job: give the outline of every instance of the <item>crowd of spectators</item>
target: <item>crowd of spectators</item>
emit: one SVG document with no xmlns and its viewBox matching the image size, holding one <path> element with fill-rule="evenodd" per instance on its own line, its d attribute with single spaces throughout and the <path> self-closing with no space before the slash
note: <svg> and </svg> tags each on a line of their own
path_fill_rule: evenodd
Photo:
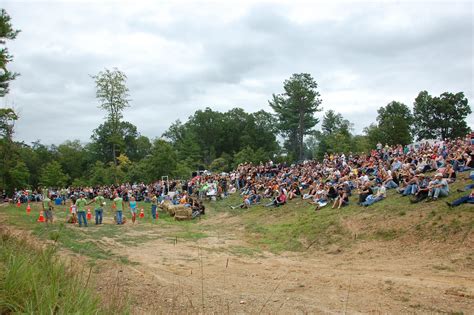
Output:
<svg viewBox="0 0 474 315">
<path fill-rule="evenodd" d="M 151 202 L 155 196 L 161 202 L 167 199 L 175 204 L 206 200 L 214 200 L 226 197 L 230 194 L 241 194 L 242 202 L 232 208 L 248 208 L 267 199 L 264 204 L 269 207 L 279 207 L 296 198 L 306 200 L 314 206 L 316 210 L 329 205 L 333 208 L 341 208 L 349 204 L 351 195 L 358 194 L 357 203 L 361 206 L 369 206 L 387 198 L 387 190 L 395 190 L 402 196 L 408 197 L 411 203 L 436 201 L 449 195 L 450 185 L 456 180 L 458 173 L 474 169 L 474 153 L 471 141 L 462 138 L 450 141 L 432 141 L 411 145 L 384 146 L 380 144 L 368 154 L 326 154 L 322 161 L 306 161 L 297 164 L 275 163 L 271 161 L 257 165 L 250 163 L 240 164 L 232 173 L 208 174 L 197 175 L 187 180 L 157 181 L 150 184 L 141 183 L 88 187 L 73 187 L 49 190 L 50 195 L 61 202 L 84 193 L 90 200 L 101 191 L 104 197 L 112 199 L 116 192 L 127 202 L 132 196 L 138 201 Z M 40 200 L 43 192 L 37 191 L 17 191 L 14 198 L 19 198 L 23 202 L 27 200 Z M 465 201 L 474 200 L 474 193 L 472 198 Z"/>
</svg>

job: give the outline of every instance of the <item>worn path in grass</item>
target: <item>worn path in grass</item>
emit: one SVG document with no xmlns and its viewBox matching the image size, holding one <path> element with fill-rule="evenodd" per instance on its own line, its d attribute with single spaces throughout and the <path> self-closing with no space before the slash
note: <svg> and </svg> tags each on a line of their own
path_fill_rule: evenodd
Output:
<svg viewBox="0 0 474 315">
<path fill-rule="evenodd" d="M 474 313 L 474 239 L 472 231 L 474 214 L 472 205 L 464 205 L 453 210 L 449 209 L 441 202 L 410 205 L 407 200 L 391 193 L 388 199 L 368 208 L 361 208 L 354 205 L 341 210 L 324 209 L 316 213 L 305 203 L 300 200 L 291 201 L 287 206 L 272 210 L 259 206 L 246 210 L 230 210 L 227 205 L 239 202 L 237 197 L 209 204 L 205 219 L 189 222 L 175 222 L 163 213 L 158 221 L 151 220 L 148 215 L 135 226 L 129 223 L 119 227 L 113 225 L 110 212 L 106 213 L 106 224 L 82 229 L 69 225 L 47 227 L 35 222 L 38 204 L 34 206 L 34 215 L 26 216 L 23 209 L 10 207 L 0 210 L 2 221 L 16 228 L 31 230 L 33 235 L 43 239 L 57 239 L 66 252 L 88 258 L 94 266 L 93 276 L 99 291 L 105 292 L 112 287 L 129 292 L 134 313 L 243 313 L 286 314 L 290 313 L 445 312 Z M 57 209 L 58 222 L 65 219 L 66 209 Z M 462 194 L 454 192 L 449 201 Z M 454 188 L 463 186 L 461 181 Z"/>
</svg>

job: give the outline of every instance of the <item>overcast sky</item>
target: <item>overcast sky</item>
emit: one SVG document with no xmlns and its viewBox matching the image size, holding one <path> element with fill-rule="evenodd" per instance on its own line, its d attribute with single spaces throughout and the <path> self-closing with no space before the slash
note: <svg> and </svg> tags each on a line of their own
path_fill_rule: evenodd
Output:
<svg viewBox="0 0 474 315">
<path fill-rule="evenodd" d="M 94 83 L 90 76 L 106 68 L 116 67 L 126 73 L 132 102 L 124 114 L 126 120 L 136 125 L 140 133 L 151 138 L 158 137 L 177 119 L 184 121 L 198 109 L 209 107 L 222 112 L 238 106 L 252 112 L 262 109 L 271 111 L 268 101 L 273 93 L 282 93 L 283 81 L 295 73 L 306 72 L 311 74 L 318 83 L 324 110 L 333 109 L 354 123 L 354 131 L 360 133 L 364 127 L 375 121 L 377 109 L 396 99 L 410 106 L 419 91 L 426 90 L 434 96 L 444 92 L 465 92 L 470 104 L 474 102 L 473 79 L 473 6 L 470 1 L 458 2 L 418 2 L 408 1 L 336 2 L 330 6 L 312 2 L 282 1 L 198 1 L 141 1 L 129 2 L 107 1 L 98 4 L 94 1 L 2 1 L 2 5 L 11 16 L 14 27 L 22 30 L 17 39 L 6 44 L 15 59 L 9 68 L 22 74 L 11 85 L 11 93 L 1 101 L 1 106 L 12 106 L 18 110 L 21 117 L 17 124 L 15 137 L 28 143 L 38 139 L 47 144 L 58 144 L 68 139 L 89 140 L 93 129 L 103 122 L 105 114 L 97 106 Z M 472 114 L 468 119 L 470 127 L 474 128 L 474 118 Z"/>
</svg>

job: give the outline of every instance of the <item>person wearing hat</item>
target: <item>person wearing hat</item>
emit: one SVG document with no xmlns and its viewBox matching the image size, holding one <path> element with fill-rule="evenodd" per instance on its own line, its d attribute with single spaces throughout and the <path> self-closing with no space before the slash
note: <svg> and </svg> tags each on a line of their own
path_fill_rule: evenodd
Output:
<svg viewBox="0 0 474 315">
<path fill-rule="evenodd" d="M 436 173 L 435 175 L 435 179 L 429 184 L 428 189 L 428 191 L 429 189 L 427 202 L 431 201 L 435 201 L 440 197 L 444 197 L 448 196 L 449 192 L 449 186 L 447 180 L 443 178 L 443 177 L 442 173 Z"/>
<path fill-rule="evenodd" d="M 83 222 L 84 224 L 84 226 L 87 227 L 86 210 L 87 200 L 85 199 L 85 195 L 82 191 L 80 194 L 80 198 L 76 200 L 76 206 L 78 218 L 79 227 L 82 227 Z"/>
</svg>

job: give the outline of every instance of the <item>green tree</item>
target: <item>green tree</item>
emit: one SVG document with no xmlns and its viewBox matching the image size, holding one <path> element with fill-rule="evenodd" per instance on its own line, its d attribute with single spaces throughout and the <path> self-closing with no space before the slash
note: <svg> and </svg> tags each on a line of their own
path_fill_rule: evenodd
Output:
<svg viewBox="0 0 474 315">
<path fill-rule="evenodd" d="M 219 173 L 224 171 L 227 170 L 228 164 L 227 166 L 227 161 L 225 158 L 221 157 L 213 160 L 209 167 L 209 168 L 212 172 Z"/>
<path fill-rule="evenodd" d="M 327 110 L 323 118 L 322 125 L 322 132 L 315 133 L 318 144 L 316 152 L 315 151 L 317 159 L 322 159 L 325 153 L 350 153 L 353 144 L 352 139 L 353 137 L 351 133 L 352 125 L 349 120 L 343 118 L 341 114 L 331 110 Z"/>
<path fill-rule="evenodd" d="M 24 188 L 28 187 L 29 176 L 30 174 L 28 169 L 26 165 L 23 161 L 17 161 L 15 166 L 10 170 L 10 174 L 11 186 L 15 188 Z"/>
<path fill-rule="evenodd" d="M 159 179 L 163 176 L 172 176 L 177 166 L 177 156 L 176 152 L 173 147 L 170 143 L 162 139 L 156 139 L 153 143 L 153 148 L 152 148 L 150 156 L 146 158 L 146 168 L 149 175 L 150 180 L 154 180 Z"/>
<path fill-rule="evenodd" d="M 19 73 L 10 72 L 7 68 L 7 64 L 13 60 L 12 54 L 11 56 L 8 50 L 5 46 L 7 40 L 14 40 L 20 31 L 13 29 L 11 23 L 11 19 L 5 9 L 0 9 L 0 45 L 4 46 L 0 50 L 0 97 L 4 97 L 9 91 L 9 83 L 17 77 Z"/>
<path fill-rule="evenodd" d="M 137 142 L 139 134 L 135 125 L 125 121 L 120 121 L 116 130 L 110 121 L 106 121 L 93 131 L 91 138 L 94 144 L 90 149 L 94 150 L 97 157 L 104 162 L 113 161 L 116 166 L 118 164 L 117 157 L 120 153 L 124 153 L 125 155 L 133 157 L 133 160 L 137 160 L 139 155 L 137 151 L 138 147 Z M 110 159 L 115 155 L 115 160 Z"/>
<path fill-rule="evenodd" d="M 353 137 L 352 152 L 360 154 L 363 153 L 368 153 L 373 148 L 370 144 L 370 142 L 368 136 L 364 135 L 356 135 Z M 374 144 L 374 148 L 375 146 L 377 144 Z"/>
<path fill-rule="evenodd" d="M 374 148 L 376 147 L 377 143 L 381 143 L 385 141 L 384 136 L 377 124 L 373 123 L 363 129 L 364 132 L 370 147 L 370 148 Z"/>
<path fill-rule="evenodd" d="M 125 74 L 116 68 L 115 67 L 112 71 L 107 69 L 98 73 L 98 74 L 92 77 L 95 81 L 96 87 L 96 96 L 100 103 L 99 107 L 107 112 L 107 122 L 110 124 L 111 130 L 108 140 L 111 144 L 112 148 L 112 159 L 115 165 L 117 165 L 117 156 L 116 147 L 120 145 L 121 137 L 119 132 L 124 109 L 129 106 L 129 91 L 126 85 L 126 80 L 127 78 Z"/>
<path fill-rule="evenodd" d="M 321 129 L 324 134 L 329 135 L 338 132 L 342 130 L 348 130 L 352 129 L 352 124 L 346 119 L 344 119 L 342 115 L 332 110 L 327 110 L 323 118 Z"/>
<path fill-rule="evenodd" d="M 40 180 L 41 172 L 42 167 L 52 161 L 58 159 L 55 151 L 51 150 L 51 148 L 43 144 L 38 140 L 33 142 L 32 142 L 31 146 L 24 147 L 21 153 L 22 159 L 26 164 L 31 173 L 30 177 L 30 181 L 32 186 L 37 186 Z"/>
<path fill-rule="evenodd" d="M 91 185 L 109 185 L 113 183 L 113 181 L 111 177 L 108 169 L 104 163 L 100 161 L 96 161 L 89 171 L 89 180 Z"/>
<path fill-rule="evenodd" d="M 317 90 L 317 84 L 310 74 L 304 73 L 299 74 L 293 74 L 290 79 L 284 81 L 284 94 L 273 95 L 273 99 L 269 103 L 272 108 L 275 112 L 279 123 L 279 127 L 283 135 L 287 137 L 287 145 L 294 154 L 299 160 L 303 160 L 304 148 L 304 136 L 312 133 L 312 128 L 320 121 L 313 115 L 317 112 L 321 110 L 320 106 L 321 102 L 320 95 Z"/>
<path fill-rule="evenodd" d="M 2 188 L 5 188 L 7 193 L 12 194 L 14 187 L 12 169 L 17 163 L 17 146 L 13 140 L 14 127 L 15 123 L 18 118 L 17 114 L 11 108 L 6 108 L 4 109 L 0 109 L 0 184 Z"/>
<path fill-rule="evenodd" d="M 40 184 L 45 187 L 64 187 L 67 183 L 69 179 L 67 175 L 63 171 L 60 163 L 56 161 L 52 161 L 43 167 L 41 171 L 40 180 Z"/>
<path fill-rule="evenodd" d="M 193 169 L 198 169 L 209 168 L 212 162 L 219 157 L 224 157 L 228 166 L 231 164 L 231 157 L 237 152 L 248 146 L 255 151 L 261 149 L 265 152 L 266 160 L 280 150 L 276 137 L 276 129 L 273 123 L 275 119 L 272 115 L 264 111 L 260 111 L 251 114 L 247 113 L 241 108 L 235 108 L 223 113 L 207 108 L 204 110 L 198 110 L 183 124 L 179 120 L 173 123 L 170 127 L 163 135 L 173 146 L 177 152 L 179 161 L 186 164 Z"/>
<path fill-rule="evenodd" d="M 130 158 L 133 161 L 138 161 L 142 159 L 148 155 L 151 151 L 151 142 L 149 138 L 145 136 L 141 135 L 136 138 L 134 142 L 135 144 L 135 150 L 129 150 Z"/>
<path fill-rule="evenodd" d="M 251 162 L 254 163 L 258 163 L 259 156 L 257 154 L 251 147 L 247 146 L 240 151 L 235 154 L 234 157 L 234 167 L 242 163 L 247 163 Z"/>
<path fill-rule="evenodd" d="M 414 115 L 414 126 L 413 131 L 418 140 L 438 138 L 445 139 L 451 139 L 464 136 L 471 131 L 466 122 L 466 118 L 472 111 L 468 103 L 468 99 L 464 96 L 464 93 L 460 92 L 455 94 L 446 92 L 437 97 L 433 97 L 426 91 L 421 91 L 415 99 L 413 111 Z"/>
<path fill-rule="evenodd" d="M 62 168 L 71 180 L 82 177 L 84 173 L 87 164 L 86 155 L 87 153 L 82 145 L 79 140 L 69 141 L 69 140 L 61 144 L 57 148 L 58 158 L 58 162 L 61 164 Z"/>
<path fill-rule="evenodd" d="M 405 145 L 412 142 L 411 129 L 413 121 L 413 117 L 409 108 L 403 103 L 393 101 L 386 106 L 379 108 L 377 118 L 379 130 L 382 136 L 382 141 L 390 145 L 395 145 L 400 144 Z"/>
</svg>

